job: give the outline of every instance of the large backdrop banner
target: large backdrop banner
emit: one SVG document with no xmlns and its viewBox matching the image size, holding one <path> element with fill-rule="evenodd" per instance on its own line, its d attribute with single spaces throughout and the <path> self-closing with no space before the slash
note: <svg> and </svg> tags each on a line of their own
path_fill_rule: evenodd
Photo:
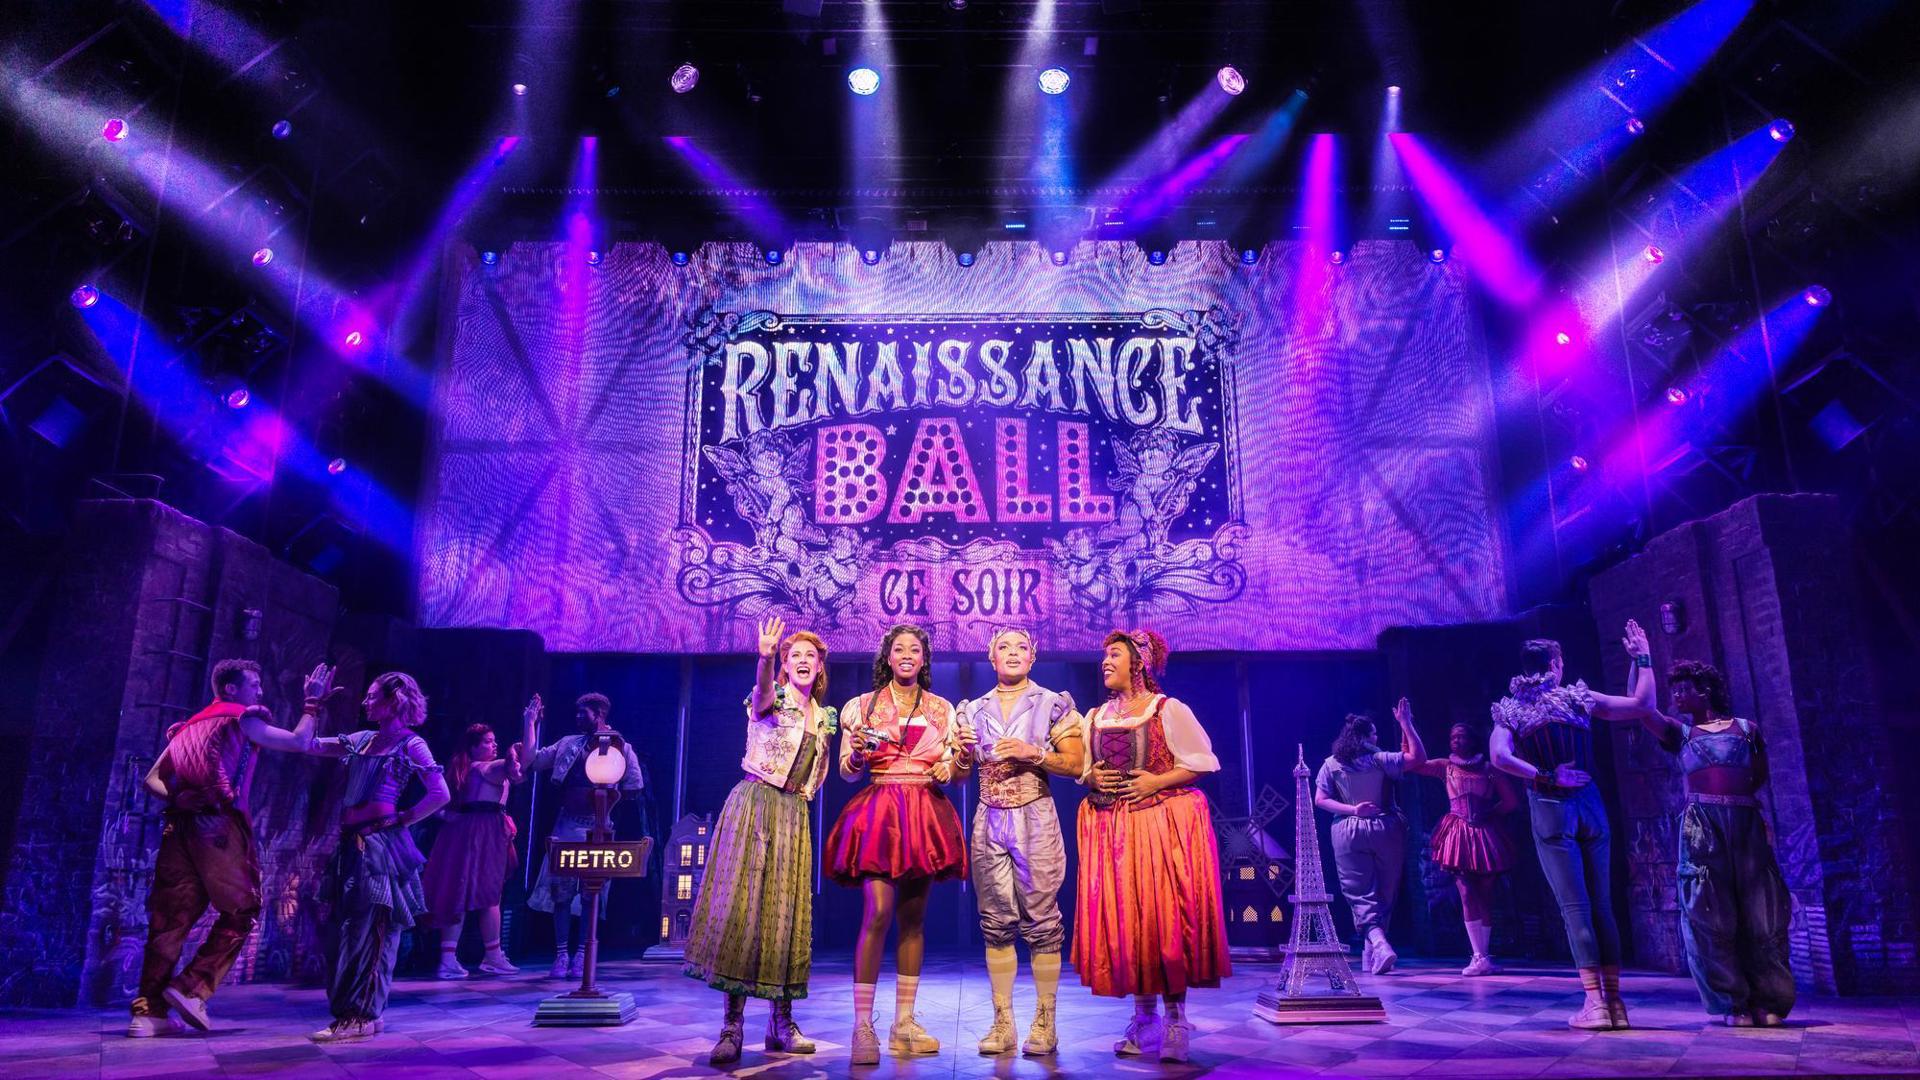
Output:
<svg viewBox="0 0 1920 1080">
<path fill-rule="evenodd" d="M 745 246 L 709 245 L 680 267 L 656 244 L 616 245 L 593 267 L 564 244 L 517 244 L 489 265 L 464 248 L 452 253 L 450 351 L 435 381 L 435 437 L 418 530 L 420 616 L 427 625 L 532 628 L 556 651 L 738 652 L 752 648 L 751 620 L 771 611 L 822 633 L 836 652 L 867 653 L 892 623 L 925 625 L 937 649 L 979 650 L 998 626 L 1029 626 L 1048 650 L 1093 648 L 1107 627 L 1154 625 L 1181 651 L 1369 648 L 1383 627 L 1498 618 L 1507 594 L 1492 469 L 1492 411 L 1487 362 L 1457 266 L 1432 263 L 1408 243 L 1362 243 L 1338 266 L 1299 244 L 1275 244 L 1251 267 L 1217 243 L 1183 244 L 1156 267 L 1131 243 L 1085 243 L 1061 266 L 1036 244 L 990 245 L 964 269 L 942 244 L 902 243 L 871 267 L 843 246 L 800 244 L 777 266 Z"/>
</svg>

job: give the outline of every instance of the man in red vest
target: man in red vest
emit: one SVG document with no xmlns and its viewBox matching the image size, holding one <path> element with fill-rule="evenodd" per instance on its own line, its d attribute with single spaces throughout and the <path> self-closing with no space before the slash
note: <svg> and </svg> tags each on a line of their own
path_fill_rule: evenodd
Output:
<svg viewBox="0 0 1920 1080">
<path fill-rule="evenodd" d="M 148 899 L 149 931 L 128 1036 L 142 1038 L 181 1031 L 181 1018 L 202 1032 L 211 1028 L 205 1002 L 227 974 L 256 923 L 261 905 L 261 878 L 251 824 L 245 808 L 256 747 L 302 753 L 311 746 L 318 708 L 331 693 L 333 672 L 324 662 L 305 680 L 305 710 L 291 732 L 272 725 L 273 714 L 261 704 L 261 669 L 255 661 L 230 659 L 216 663 L 211 681 L 216 700 L 196 715 L 168 729 L 167 742 L 146 778 L 146 786 L 165 803 L 164 827 Z M 219 914 L 198 950 L 178 976 L 173 975 L 189 932 L 210 905 Z"/>
</svg>

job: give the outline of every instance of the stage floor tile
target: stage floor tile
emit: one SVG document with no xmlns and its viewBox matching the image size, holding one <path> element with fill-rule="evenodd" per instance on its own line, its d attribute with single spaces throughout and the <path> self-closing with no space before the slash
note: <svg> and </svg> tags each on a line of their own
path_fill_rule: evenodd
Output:
<svg viewBox="0 0 1920 1080">
<path fill-rule="evenodd" d="M 1457 965 L 1404 961 L 1395 974 L 1363 980 L 1389 1009 L 1385 1024 L 1279 1027 L 1251 1018 L 1253 999 L 1277 974 L 1276 964 L 1242 964 L 1222 988 L 1192 993 L 1193 1060 L 1183 1066 L 1114 1057 L 1110 1046 L 1129 1018 L 1130 1003 L 1091 998 L 1068 971 L 1060 997 L 1061 1052 L 1050 1059 L 981 1057 L 972 1048 L 991 1015 L 984 968 L 970 958 L 941 957 L 927 963 L 916 1006 L 920 1021 L 944 1045 L 941 1054 L 908 1060 L 886 1056 L 874 1070 L 849 1067 L 850 963 L 835 957 L 816 964 L 814 996 L 797 1003 L 796 1015 L 820 1048 L 812 1057 L 768 1055 L 759 1049 L 767 1005 L 749 1003 L 746 1052 L 733 1075 L 779 1080 L 855 1075 L 922 1080 L 1049 1080 L 1060 1077 L 1264 1077 L 1462 1077 L 1471 1080 L 1596 1077 L 1920 1075 L 1920 1000 L 1804 998 L 1786 1029 L 1729 1029 L 1708 1021 L 1687 978 L 1630 974 L 1625 987 L 1637 1028 L 1621 1033 L 1577 1033 L 1563 1023 L 1580 997 L 1571 972 L 1532 966 L 1470 981 L 1457 976 Z M 215 998 L 216 1033 L 140 1041 L 124 1039 L 125 1017 L 119 1010 L 46 1011 L 0 1018 L 0 1077 L 315 1077 L 417 1080 L 555 1080 L 575 1076 L 644 1080 L 716 1075 L 704 1062 L 720 1021 L 720 996 L 679 974 L 677 964 L 607 963 L 607 985 L 635 993 L 642 1015 L 616 1029 L 533 1028 L 529 1022 L 539 1000 L 564 988 L 535 969 L 508 979 L 403 979 L 396 985 L 384 1035 L 363 1043 L 320 1047 L 303 1038 L 327 1019 L 321 990 L 270 985 L 228 986 Z M 883 974 L 875 1015 L 883 1038 L 893 1010 L 892 978 Z M 1032 1014 L 1031 985 L 1023 972 L 1014 1004 L 1023 1031 Z"/>
</svg>

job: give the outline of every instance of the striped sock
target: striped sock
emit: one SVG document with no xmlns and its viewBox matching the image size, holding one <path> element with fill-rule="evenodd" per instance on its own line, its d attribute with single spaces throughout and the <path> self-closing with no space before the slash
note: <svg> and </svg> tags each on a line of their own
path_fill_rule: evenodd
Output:
<svg viewBox="0 0 1920 1080">
<path fill-rule="evenodd" d="M 898 1024 L 913 1017 L 915 999 L 920 976 L 896 975 L 896 1014 L 894 1023 Z"/>
<path fill-rule="evenodd" d="M 1030 960 L 1038 1002 L 1044 1006 L 1051 1007 L 1055 1004 L 1060 977 L 1062 962 L 1061 954 L 1057 952 L 1032 954 Z"/>
<path fill-rule="evenodd" d="M 856 1024 L 872 1025 L 873 1017 L 873 1004 L 878 984 L 857 982 L 854 985 L 854 1000 Z"/>
<path fill-rule="evenodd" d="M 988 947 L 986 951 L 986 965 L 990 982 L 992 1001 L 997 1009 L 1010 1008 L 1017 966 L 1017 954 L 1012 946 Z"/>
</svg>

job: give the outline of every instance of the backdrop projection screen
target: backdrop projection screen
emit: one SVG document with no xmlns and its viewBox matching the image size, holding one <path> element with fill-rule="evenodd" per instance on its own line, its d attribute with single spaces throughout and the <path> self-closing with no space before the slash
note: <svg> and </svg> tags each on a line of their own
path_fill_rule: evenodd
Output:
<svg viewBox="0 0 1920 1080">
<path fill-rule="evenodd" d="M 996 627 L 1029 627 L 1044 651 L 1092 651 L 1109 627 L 1155 626 L 1178 651 L 1371 648 L 1381 628 L 1487 619 L 1504 614 L 1506 573 L 1495 514 L 1488 365 L 1457 264 L 1433 264 L 1409 244 L 1363 243 L 1339 266 L 1298 244 L 1276 244 L 1252 267 L 1217 243 L 1183 243 L 1157 268 L 1128 243 L 1083 243 L 1064 267 L 1035 244 L 990 244 L 967 269 L 940 243 L 899 243 L 874 267 L 844 247 L 801 243 L 776 267 L 745 246 L 709 245 L 680 267 L 656 244 L 616 245 L 592 268 L 562 243 L 516 244 L 489 267 L 464 249 L 451 252 L 450 356 L 435 378 L 435 432 L 418 530 L 420 618 L 429 626 L 531 628 L 555 651 L 740 652 L 753 649 L 753 619 L 773 611 L 822 634 L 836 654 L 867 655 L 893 623 L 924 625 L 937 650 L 981 650 Z"/>
</svg>

